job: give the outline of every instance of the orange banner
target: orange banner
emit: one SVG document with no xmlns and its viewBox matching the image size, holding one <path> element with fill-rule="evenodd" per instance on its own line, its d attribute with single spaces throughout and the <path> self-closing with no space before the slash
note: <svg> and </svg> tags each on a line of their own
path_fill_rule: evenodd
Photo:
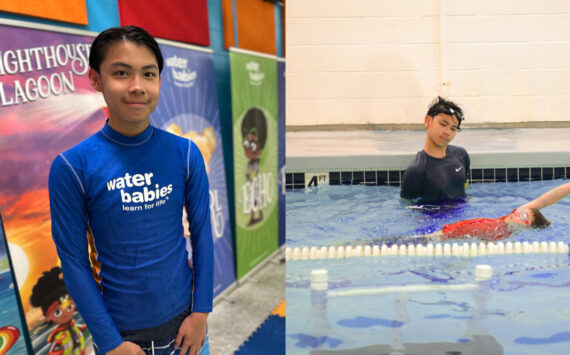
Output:
<svg viewBox="0 0 570 355">
<path fill-rule="evenodd" d="M 87 25 L 88 23 L 86 4 L 85 0 L 60 0 L 56 1 L 36 0 L 2 0 L 0 3 L 0 11 L 8 12 L 20 15 L 24 15 L 59 21 L 83 25 Z"/>
<path fill-rule="evenodd" d="M 224 30 L 225 48 L 234 47 L 275 55 L 276 51 L 274 7 L 274 3 L 258 0 L 240 0 L 235 2 L 236 6 L 235 12 L 237 19 L 237 36 L 234 32 L 234 29 L 232 0 L 222 0 L 222 6 Z M 237 38 L 237 46 L 234 39 Z"/>
</svg>

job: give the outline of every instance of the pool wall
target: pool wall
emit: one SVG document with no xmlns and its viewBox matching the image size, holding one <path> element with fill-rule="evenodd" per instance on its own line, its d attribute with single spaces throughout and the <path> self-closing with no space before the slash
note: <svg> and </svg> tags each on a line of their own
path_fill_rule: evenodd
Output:
<svg viewBox="0 0 570 355">
<path fill-rule="evenodd" d="M 299 157 L 287 158 L 286 177 L 286 189 L 299 189 L 324 183 L 332 185 L 381 185 L 400 186 L 402 176 L 406 168 L 415 156 L 415 154 L 337 156 Z M 519 182 L 538 181 L 558 179 L 570 179 L 570 152 L 560 152 L 486 153 L 476 153 L 470 154 L 471 160 L 471 183 L 497 182 Z"/>
</svg>

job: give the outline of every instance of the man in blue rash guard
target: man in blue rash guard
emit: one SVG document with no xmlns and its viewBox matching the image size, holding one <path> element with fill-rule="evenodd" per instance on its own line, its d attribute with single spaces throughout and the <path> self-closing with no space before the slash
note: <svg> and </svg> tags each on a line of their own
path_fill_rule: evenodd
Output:
<svg viewBox="0 0 570 355">
<path fill-rule="evenodd" d="M 148 118 L 158 104 L 163 58 L 157 42 L 143 29 L 132 26 L 107 29 L 96 37 L 91 48 L 89 78 L 94 89 L 102 93 L 108 107 L 109 117 L 101 131 L 56 157 L 52 164 L 49 177 L 49 191 L 53 238 L 59 255 L 66 285 L 93 337 L 96 354 L 157 354 L 180 349 L 181 354 L 198 354 L 205 341 L 207 317 L 212 308 L 213 288 L 213 246 L 209 208 L 209 186 L 202 156 L 195 143 L 151 126 Z M 189 265 L 182 223 L 183 207 L 187 211 L 192 249 L 193 265 Z"/>
<path fill-rule="evenodd" d="M 414 160 L 408 167 L 403 175 L 400 196 L 405 199 L 409 199 L 422 203 L 434 203 L 439 201 L 456 199 L 466 196 L 465 190 L 469 179 L 470 159 L 466 150 L 461 147 L 449 145 L 459 130 L 463 117 L 463 112 L 457 105 L 450 101 L 438 97 L 434 104 L 430 107 L 424 120 L 424 124 L 427 130 L 425 145 L 422 151 L 418 152 Z"/>
</svg>

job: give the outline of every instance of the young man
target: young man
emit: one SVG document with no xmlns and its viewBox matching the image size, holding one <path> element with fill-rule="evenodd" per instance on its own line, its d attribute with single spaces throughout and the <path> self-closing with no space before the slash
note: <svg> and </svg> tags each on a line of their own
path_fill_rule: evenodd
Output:
<svg viewBox="0 0 570 355">
<path fill-rule="evenodd" d="M 482 218 L 467 220 L 445 225 L 442 230 L 431 234 L 425 235 L 429 239 L 441 240 L 471 238 L 477 238 L 490 241 L 497 240 L 509 237 L 513 233 L 519 230 L 529 228 L 546 228 L 550 223 L 542 214 L 539 210 L 544 207 L 554 204 L 570 193 L 570 183 L 566 183 L 549 191 L 532 201 L 517 208 L 507 215 L 496 219 Z"/>
<path fill-rule="evenodd" d="M 102 93 L 108 107 L 108 121 L 100 131 L 57 157 L 52 164 L 49 179 L 50 204 L 53 236 L 59 255 L 66 285 L 93 337 L 96 354 L 149 354 L 170 353 L 180 347 L 180 354 L 198 354 L 206 336 L 206 319 L 212 308 L 213 288 L 213 245 L 210 220 L 208 180 L 200 150 L 191 141 L 150 126 L 149 117 L 158 103 L 163 58 L 157 42 L 143 29 L 132 26 L 108 29 L 97 36 L 91 47 L 89 78 L 94 89 Z M 192 269 L 189 264 L 182 224 L 183 207 L 187 210 L 192 248 Z"/>
<path fill-rule="evenodd" d="M 424 120 L 424 124 L 427 130 L 425 145 L 422 151 L 418 152 L 415 159 L 408 167 L 403 175 L 400 196 L 405 199 L 409 199 L 422 203 L 433 203 L 444 200 L 455 199 L 466 195 L 465 190 L 469 177 L 470 159 L 465 149 L 449 144 L 460 129 L 461 123 L 464 117 L 461 109 L 454 103 L 438 97 L 437 101 L 430 107 Z"/>
</svg>

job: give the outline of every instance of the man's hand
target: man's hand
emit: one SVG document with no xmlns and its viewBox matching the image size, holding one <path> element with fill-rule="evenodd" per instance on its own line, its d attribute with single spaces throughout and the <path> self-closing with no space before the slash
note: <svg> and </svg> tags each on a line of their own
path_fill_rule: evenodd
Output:
<svg viewBox="0 0 570 355">
<path fill-rule="evenodd" d="M 178 331 L 174 345 L 175 349 L 180 348 L 180 354 L 186 354 L 187 350 L 189 355 L 199 355 L 201 347 L 205 344 L 206 328 L 208 313 L 202 313 L 194 312 L 184 319 Z"/>
<path fill-rule="evenodd" d="M 145 353 L 140 346 L 134 343 L 126 341 L 123 342 L 123 343 L 114 349 L 109 352 L 105 353 L 108 355 L 145 355 Z"/>
</svg>

